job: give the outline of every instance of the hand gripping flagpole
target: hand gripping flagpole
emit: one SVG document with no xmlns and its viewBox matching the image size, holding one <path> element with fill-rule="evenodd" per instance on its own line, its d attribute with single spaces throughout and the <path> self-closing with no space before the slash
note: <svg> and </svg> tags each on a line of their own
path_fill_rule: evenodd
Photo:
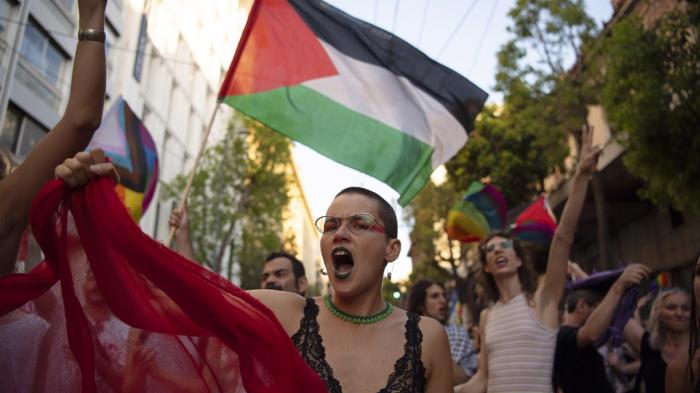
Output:
<svg viewBox="0 0 700 393">
<path fill-rule="evenodd" d="M 192 169 L 187 181 L 186 185 L 181 195 L 177 210 L 178 212 L 182 212 L 187 201 L 190 192 L 194 177 L 196 173 L 208 141 L 209 136 L 221 102 L 217 101 L 215 106 L 201 143 L 201 144 Z M 170 226 L 169 233 L 165 245 L 169 247 L 173 240 L 176 228 L 174 226 Z"/>
</svg>

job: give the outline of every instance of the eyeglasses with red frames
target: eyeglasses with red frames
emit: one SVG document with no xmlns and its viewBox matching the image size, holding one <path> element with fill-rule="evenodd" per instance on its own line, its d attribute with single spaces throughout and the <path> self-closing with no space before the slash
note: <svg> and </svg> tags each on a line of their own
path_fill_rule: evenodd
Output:
<svg viewBox="0 0 700 393">
<path fill-rule="evenodd" d="M 381 233 L 385 233 L 385 228 L 371 215 L 366 213 L 362 213 L 344 218 L 329 216 L 320 216 L 315 222 L 317 229 L 323 234 L 331 234 L 336 232 L 342 224 L 342 221 L 345 220 L 349 230 L 353 233 L 358 234 L 362 234 L 371 231 Z"/>
</svg>

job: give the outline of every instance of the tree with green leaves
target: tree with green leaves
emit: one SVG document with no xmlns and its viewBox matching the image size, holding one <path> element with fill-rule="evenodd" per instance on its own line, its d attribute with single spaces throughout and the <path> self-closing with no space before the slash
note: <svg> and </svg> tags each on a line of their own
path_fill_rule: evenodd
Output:
<svg viewBox="0 0 700 393">
<path fill-rule="evenodd" d="M 289 181 L 287 171 L 291 161 L 289 140 L 258 122 L 240 115 L 234 115 L 230 120 L 225 137 L 218 143 L 205 151 L 199 168 L 194 178 L 188 203 L 188 214 L 190 221 L 190 232 L 196 259 L 216 272 L 224 273 L 230 281 L 237 268 L 242 288 L 255 288 L 259 286 L 261 263 L 269 252 L 285 248 L 288 239 L 283 239 L 283 213 L 289 202 Z M 169 200 L 177 197 L 187 180 L 185 175 L 179 175 L 165 189 L 162 199 Z"/>
<path fill-rule="evenodd" d="M 633 16 L 618 22 L 604 41 L 604 67 L 599 67 L 604 72 L 600 98 L 616 136 L 626 148 L 624 162 L 629 172 L 645 181 L 640 195 L 660 205 L 672 206 L 679 211 L 700 212 L 700 157 L 697 153 L 700 149 L 700 46 L 698 39 L 700 28 L 700 6 L 688 1 L 686 11 L 679 10 L 666 14 L 656 25 L 646 30 L 639 18 Z"/>
<path fill-rule="evenodd" d="M 487 181 L 500 189 L 506 200 L 508 206 L 516 206 L 530 201 L 544 191 L 544 179 L 561 163 L 568 153 L 568 147 L 563 143 L 561 131 L 553 127 L 540 129 L 521 127 L 517 124 L 519 116 L 505 107 L 499 115 L 495 106 L 486 106 L 475 123 L 475 128 L 466 146 L 452 159 L 446 163 L 448 175 L 456 190 L 464 192 L 473 181 Z M 551 131 L 549 135 L 543 134 Z"/>
<path fill-rule="evenodd" d="M 564 160 L 569 154 L 567 142 L 569 135 L 579 136 L 579 131 L 586 118 L 586 104 L 593 102 L 594 92 L 578 72 L 567 72 L 567 67 L 580 57 L 589 41 L 596 33 L 595 24 L 586 13 L 582 0 L 518 0 L 509 13 L 512 24 L 509 28 L 514 37 L 499 50 L 495 90 L 503 94 L 503 103 L 501 107 L 487 106 L 477 119 L 469 141 L 446 165 L 449 185 L 434 186 L 429 184 L 410 205 L 410 214 L 414 222 L 411 237 L 415 276 L 439 273 L 435 268 L 445 261 L 464 259 L 466 248 L 462 247 L 460 255 L 440 255 L 435 250 L 436 241 L 444 235 L 444 231 L 436 230 L 435 223 L 446 219 L 449 209 L 474 180 L 488 181 L 500 188 L 509 206 L 513 207 L 530 201 L 544 190 L 544 179 L 557 170 L 562 170 Z M 439 197 L 448 201 L 436 203 Z M 447 272 L 456 278 L 455 274 L 448 268 Z"/>
<path fill-rule="evenodd" d="M 563 162 L 569 153 L 567 139 L 570 134 L 577 136 L 586 116 L 586 106 L 594 97 L 592 87 L 583 82 L 580 73 L 567 71 L 567 66 L 579 57 L 596 32 L 595 25 L 585 11 L 583 0 L 519 0 L 509 13 L 512 24 L 508 29 L 514 36 L 499 50 L 495 89 L 503 94 L 503 105 L 499 107 L 486 107 L 477 120 L 470 141 L 446 166 L 451 179 L 457 188 L 465 190 L 472 181 L 486 179 L 501 189 L 510 207 L 529 201 L 544 190 L 544 179 L 556 170 L 563 169 Z"/>
<path fill-rule="evenodd" d="M 545 176 L 561 165 L 568 152 L 566 140 L 569 134 L 580 137 L 579 131 L 586 118 L 587 110 L 586 105 L 594 101 L 595 92 L 578 70 L 568 71 L 567 68 L 580 58 L 597 31 L 594 22 L 587 14 L 582 0 L 519 0 L 509 14 L 513 24 L 508 29 L 515 36 L 502 47 L 498 54 L 498 62 L 496 78 L 496 90 L 504 94 L 504 104 L 501 116 L 503 124 L 513 136 L 532 140 L 532 150 L 526 156 L 539 162 L 540 186 Z"/>
<path fill-rule="evenodd" d="M 421 192 L 411 202 L 406 209 L 406 216 L 413 227 L 410 234 L 411 246 L 409 254 L 413 261 L 413 270 L 409 279 L 411 282 L 420 277 L 425 277 L 441 281 L 445 281 L 451 277 L 452 271 L 450 263 L 456 264 L 460 258 L 447 253 L 441 254 L 438 250 L 438 242 L 446 240 L 445 224 L 449 210 L 458 197 L 451 183 L 447 181 L 439 186 L 430 181 Z"/>
</svg>

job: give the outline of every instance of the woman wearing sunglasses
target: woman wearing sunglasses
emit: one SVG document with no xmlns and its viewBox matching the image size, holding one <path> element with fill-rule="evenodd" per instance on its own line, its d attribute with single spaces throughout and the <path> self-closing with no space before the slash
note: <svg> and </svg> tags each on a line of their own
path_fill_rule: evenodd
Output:
<svg viewBox="0 0 700 393">
<path fill-rule="evenodd" d="M 592 130 L 584 125 L 582 132 L 581 158 L 571 183 L 572 187 L 550 249 L 546 271 L 540 285 L 536 288 L 525 254 L 517 241 L 505 233 L 495 233 L 484 239 L 479 246 L 479 255 L 482 266 L 482 283 L 491 306 L 482 312 L 479 329 L 483 332 L 478 371 L 467 384 L 457 387 L 455 392 L 552 392 L 552 370 L 557 330 L 559 326 L 558 306 L 564 291 L 568 262 L 576 228 L 584 202 L 589 178 L 595 170 L 601 150 L 592 146 Z"/>
</svg>

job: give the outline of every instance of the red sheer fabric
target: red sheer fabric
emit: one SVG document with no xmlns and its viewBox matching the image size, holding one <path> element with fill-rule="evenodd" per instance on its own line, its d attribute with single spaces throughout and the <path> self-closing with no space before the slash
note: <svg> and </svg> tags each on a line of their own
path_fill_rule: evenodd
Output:
<svg viewBox="0 0 700 393">
<path fill-rule="evenodd" d="M 0 391 L 31 392 L 143 392 L 326 392 L 324 383 L 304 362 L 273 313 L 261 303 L 219 276 L 182 257 L 143 234 L 128 215 L 115 194 L 110 179 L 95 179 L 85 188 L 69 191 L 60 180 L 48 183 L 35 200 L 30 217 L 33 233 L 45 254 L 45 260 L 28 274 L 12 274 L 0 278 Z"/>
</svg>

